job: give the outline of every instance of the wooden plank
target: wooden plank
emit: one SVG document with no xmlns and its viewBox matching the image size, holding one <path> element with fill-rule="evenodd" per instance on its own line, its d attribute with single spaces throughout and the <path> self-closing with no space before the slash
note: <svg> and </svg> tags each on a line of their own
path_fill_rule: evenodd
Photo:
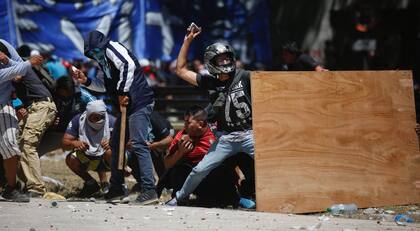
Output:
<svg viewBox="0 0 420 231">
<path fill-rule="evenodd" d="M 417 136 L 415 132 L 415 114 L 411 71 L 368 71 L 359 72 L 252 72 L 253 127 L 255 135 L 257 210 L 290 213 L 298 213 L 322 211 L 334 203 L 355 203 L 360 207 L 370 207 L 420 203 L 420 191 L 412 184 L 416 180 L 420 180 L 420 159 Z"/>
</svg>

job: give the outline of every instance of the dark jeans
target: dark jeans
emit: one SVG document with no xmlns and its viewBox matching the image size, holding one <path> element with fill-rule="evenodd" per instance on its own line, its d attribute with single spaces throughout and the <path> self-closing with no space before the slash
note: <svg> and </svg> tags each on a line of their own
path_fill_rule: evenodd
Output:
<svg viewBox="0 0 420 231">
<path fill-rule="evenodd" d="M 149 148 L 146 143 L 150 127 L 150 115 L 153 110 L 153 104 L 151 104 L 130 114 L 127 119 L 126 140 L 131 139 L 132 145 L 131 153 L 136 156 L 139 168 L 138 175 L 135 179 L 140 179 L 140 184 L 144 190 L 155 189 L 155 182 L 153 172 L 153 165 Z M 118 190 L 121 190 L 124 179 L 123 171 L 118 170 L 118 153 L 119 145 L 120 123 L 120 117 L 116 120 L 111 140 L 112 157 L 111 174 L 111 180 L 110 178 L 111 187 Z"/>
<path fill-rule="evenodd" d="M 240 168 L 246 179 L 242 181 L 240 186 L 238 188 L 239 194 L 240 192 L 241 197 L 243 197 L 251 199 L 255 199 L 255 166 L 254 161 L 250 156 L 245 153 L 238 153 L 238 154 L 232 157 L 231 156 L 232 165 L 237 166 Z"/>
</svg>

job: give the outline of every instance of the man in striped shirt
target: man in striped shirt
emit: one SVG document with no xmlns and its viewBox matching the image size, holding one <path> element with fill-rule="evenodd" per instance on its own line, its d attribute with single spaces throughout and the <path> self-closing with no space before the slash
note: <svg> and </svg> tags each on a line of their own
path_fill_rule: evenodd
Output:
<svg viewBox="0 0 420 231">
<path fill-rule="evenodd" d="M 140 170 L 139 177 L 141 180 L 142 192 L 135 201 L 143 205 L 157 202 L 157 197 L 153 172 L 153 166 L 149 148 L 147 142 L 148 132 L 150 128 L 150 116 L 153 110 L 154 104 L 154 95 L 152 90 L 148 84 L 138 61 L 134 55 L 119 42 L 112 41 L 100 32 L 95 30 L 89 33 L 88 37 L 85 39 L 84 50 L 85 55 L 90 58 L 95 60 L 99 65 L 104 74 L 104 82 L 107 92 L 116 101 L 118 101 L 120 107 L 127 107 L 129 138 L 132 144 L 132 151 L 137 157 Z M 114 128 L 111 140 L 112 158 L 110 186 L 109 193 L 104 196 L 109 201 L 119 201 L 125 196 L 123 171 L 117 170 L 119 140 L 120 126 L 119 117 Z M 80 70 L 74 70 L 72 76 L 82 84 L 89 86 L 92 81 L 85 76 Z"/>
<path fill-rule="evenodd" d="M 11 104 L 11 95 L 13 90 L 12 79 L 19 75 L 24 76 L 31 68 L 31 66 L 38 66 L 42 64 L 43 60 L 41 56 L 33 56 L 27 62 L 14 63 L 10 62 L 7 54 L 0 52 L 0 152 L 3 158 L 3 164 L 7 181 L 7 185 L 2 193 L 2 197 L 8 201 L 23 202 L 29 202 L 29 196 L 22 194 L 16 189 L 16 174 L 19 155 L 21 157 L 21 152 L 16 137 L 18 130 L 18 120 L 14 109 Z"/>
</svg>

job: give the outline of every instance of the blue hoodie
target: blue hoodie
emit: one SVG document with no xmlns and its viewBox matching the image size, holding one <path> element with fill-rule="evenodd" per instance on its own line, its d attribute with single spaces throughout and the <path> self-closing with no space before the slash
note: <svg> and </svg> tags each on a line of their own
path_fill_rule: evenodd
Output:
<svg viewBox="0 0 420 231">
<path fill-rule="evenodd" d="M 131 52 L 120 43 L 112 41 L 104 36 L 101 32 L 95 30 L 90 32 L 84 43 L 84 52 L 86 56 L 98 62 L 104 74 L 104 81 L 107 92 L 113 98 L 120 96 L 126 95 L 130 97 L 129 113 L 132 113 L 154 102 L 154 95 L 153 91 L 149 85 L 137 59 Z M 88 80 L 86 85 L 90 85 L 91 81 Z"/>
</svg>

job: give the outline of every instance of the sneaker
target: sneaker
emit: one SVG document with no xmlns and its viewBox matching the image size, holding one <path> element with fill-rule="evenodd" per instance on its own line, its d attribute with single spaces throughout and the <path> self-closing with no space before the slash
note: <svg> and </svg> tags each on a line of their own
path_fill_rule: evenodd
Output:
<svg viewBox="0 0 420 231">
<path fill-rule="evenodd" d="M 43 194 L 36 192 L 32 191 L 28 191 L 28 196 L 31 198 L 42 198 L 43 196 Z"/>
<path fill-rule="evenodd" d="M 109 203 L 120 203 L 123 198 L 127 196 L 127 193 L 122 188 L 118 189 L 115 187 L 114 187 L 111 185 L 108 192 L 104 195 L 104 199 Z"/>
<path fill-rule="evenodd" d="M 177 199 L 178 198 L 174 197 L 172 199 L 165 203 L 165 205 L 170 206 L 178 206 Z"/>
<path fill-rule="evenodd" d="M 239 202 L 239 206 L 243 207 L 241 208 L 250 209 L 255 209 L 256 205 L 256 203 L 252 200 L 244 198 L 240 198 Z"/>
<path fill-rule="evenodd" d="M 98 184 L 97 182 L 92 183 L 88 184 L 89 183 L 85 182 L 83 187 L 81 191 L 78 196 L 82 198 L 84 198 L 89 197 L 98 192 L 101 188 Z"/>
<path fill-rule="evenodd" d="M 107 194 L 109 192 L 110 184 L 107 182 L 101 182 L 101 193 L 103 194 Z"/>
<path fill-rule="evenodd" d="M 21 202 L 26 203 L 30 201 L 30 199 L 27 195 L 20 192 L 15 188 L 10 188 L 7 185 L 2 194 L 2 197 L 7 200 L 5 201 L 16 202 Z"/>
<path fill-rule="evenodd" d="M 135 202 L 136 203 L 142 205 L 147 205 L 154 204 L 158 202 L 158 199 L 156 191 L 154 189 L 150 189 L 148 190 L 144 190 L 137 198 Z"/>
</svg>

